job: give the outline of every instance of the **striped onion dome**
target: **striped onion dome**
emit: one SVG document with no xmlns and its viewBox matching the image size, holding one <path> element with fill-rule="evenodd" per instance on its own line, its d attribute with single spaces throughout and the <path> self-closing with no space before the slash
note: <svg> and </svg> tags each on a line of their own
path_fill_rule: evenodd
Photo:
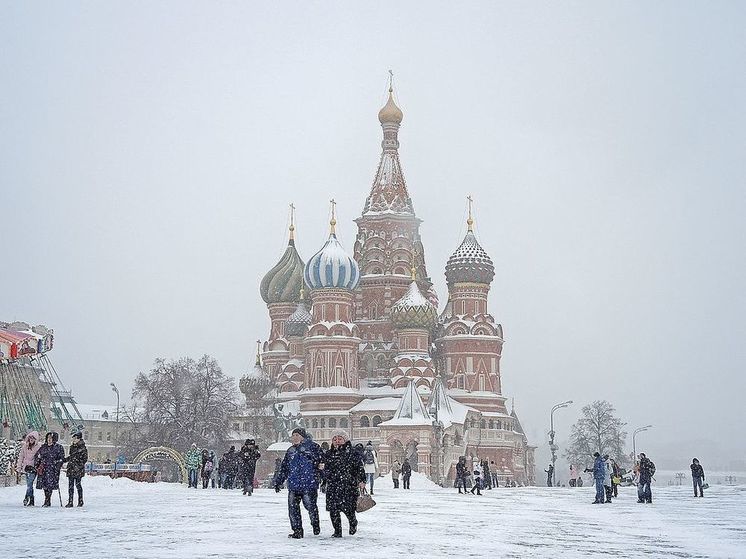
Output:
<svg viewBox="0 0 746 559">
<path fill-rule="evenodd" d="M 308 328 L 312 321 L 312 316 L 302 296 L 296 309 L 285 322 L 284 330 L 286 337 L 293 336 L 304 336 L 308 330 Z"/>
<path fill-rule="evenodd" d="M 445 275 L 449 285 L 462 282 L 490 284 L 495 275 L 493 262 L 477 240 L 473 232 L 470 228 L 461 244 L 451 256 L 447 262 Z"/>
<path fill-rule="evenodd" d="M 404 296 L 391 306 L 391 317 L 394 324 L 397 328 L 424 328 L 430 330 L 435 326 L 437 319 L 437 309 L 428 299 L 423 296 L 415 280 L 413 280 L 410 285 L 408 290 Z"/>
<path fill-rule="evenodd" d="M 304 264 L 297 251 L 292 234 L 287 247 L 279 262 L 263 277 L 260 286 L 260 294 L 265 303 L 289 303 L 298 301 L 300 291 L 303 286 L 303 274 Z"/>
<path fill-rule="evenodd" d="M 332 230 L 327 241 L 323 246 L 308 262 L 305 267 L 304 274 L 306 284 L 312 289 L 331 288 L 337 288 L 353 290 L 358 284 L 360 276 L 358 265 L 355 260 L 347 254 Z"/>
</svg>

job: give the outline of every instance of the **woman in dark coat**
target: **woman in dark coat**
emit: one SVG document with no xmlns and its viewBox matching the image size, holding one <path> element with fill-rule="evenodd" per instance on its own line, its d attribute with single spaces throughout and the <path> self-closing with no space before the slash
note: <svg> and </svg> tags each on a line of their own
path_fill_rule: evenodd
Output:
<svg viewBox="0 0 746 559">
<path fill-rule="evenodd" d="M 73 508 L 74 489 L 77 487 L 78 494 L 78 507 L 83 507 L 83 494 L 81 482 L 82 478 L 85 474 L 85 465 L 88 460 L 88 452 L 81 433 L 76 433 L 72 435 L 72 444 L 70 445 L 69 454 L 65 461 L 67 464 L 66 473 L 68 480 L 68 489 L 69 499 L 66 508 Z"/>
<path fill-rule="evenodd" d="M 355 534 L 357 529 L 356 508 L 359 491 L 365 488 L 366 476 L 361 456 L 353 450 L 352 446 L 344 434 L 337 434 L 332 438 L 331 447 L 324 457 L 324 462 L 319 466 L 326 481 L 326 508 L 329 512 L 334 529 L 333 537 L 342 537 L 342 526 L 340 513 L 344 513 L 348 518 L 350 535 Z"/>
<path fill-rule="evenodd" d="M 243 495 L 247 495 L 251 496 L 253 492 L 253 486 L 256 468 L 256 464 L 261 455 L 256 446 L 254 439 L 246 439 L 245 443 L 242 447 L 239 454 L 240 464 L 240 476 L 243 481 Z"/>
<path fill-rule="evenodd" d="M 45 437 L 45 443 L 39 450 L 36 457 L 36 464 L 39 483 L 44 491 L 45 499 L 43 507 L 47 507 L 51 506 L 51 495 L 54 490 L 59 490 L 59 480 L 61 468 L 65 458 L 64 448 L 57 442 L 59 438 L 57 432 L 48 432 Z"/>
</svg>

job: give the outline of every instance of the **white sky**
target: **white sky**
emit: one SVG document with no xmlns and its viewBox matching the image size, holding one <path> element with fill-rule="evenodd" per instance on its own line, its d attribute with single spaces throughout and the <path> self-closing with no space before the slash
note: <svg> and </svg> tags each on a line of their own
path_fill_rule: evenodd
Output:
<svg viewBox="0 0 746 559">
<path fill-rule="evenodd" d="M 258 294 L 259 280 L 283 252 L 288 203 L 297 205 L 299 249 L 306 260 L 325 240 L 329 198 L 337 199 L 341 238 L 348 250 L 378 161 L 381 135 L 376 115 L 385 98 L 387 70 L 392 67 L 404 120 L 400 135 L 402 161 L 425 245 L 428 269 L 445 301 L 444 263 L 461 240 L 466 194 L 474 195 L 479 238 L 497 265 L 489 306 L 506 331 L 502 378 L 506 395 L 513 396 L 533 444 L 544 444 L 550 405 L 570 397 L 580 405 L 557 413 L 559 438 L 565 436 L 581 405 L 599 397 L 612 401 L 631 426 L 655 424 L 643 437 L 651 452 L 670 444 L 695 454 L 706 439 L 733 457 L 743 457 L 745 336 L 746 84 L 745 4 L 736 2 L 576 3 L 283 3 L 41 3 L 0 2 L 0 232 L 6 262 L 0 280 L 0 320 L 23 320 L 56 328 L 54 363 L 81 402 L 107 402 L 112 380 L 127 394 L 136 372 L 148 369 L 155 357 L 212 354 L 236 377 L 252 364 L 255 340 L 268 334 L 267 312 Z"/>
</svg>

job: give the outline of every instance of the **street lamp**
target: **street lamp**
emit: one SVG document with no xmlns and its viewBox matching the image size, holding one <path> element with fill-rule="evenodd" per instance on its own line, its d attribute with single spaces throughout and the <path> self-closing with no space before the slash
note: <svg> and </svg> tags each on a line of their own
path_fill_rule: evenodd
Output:
<svg viewBox="0 0 746 559">
<path fill-rule="evenodd" d="M 570 400 L 555 405 L 551 410 L 550 415 L 550 430 L 549 434 L 550 438 L 550 442 L 549 446 L 552 454 L 552 486 L 556 485 L 555 484 L 555 475 L 556 452 L 559 448 L 554 441 L 555 437 L 555 433 L 553 423 L 553 415 L 556 410 L 566 407 L 574 402 Z"/>
<path fill-rule="evenodd" d="M 118 429 L 119 421 L 120 399 L 120 395 L 119 390 L 116 385 L 112 382 L 110 385 L 113 392 L 115 392 L 117 399 L 116 421 L 115 428 L 115 449 L 118 442 Z M 116 468 L 116 457 L 115 459 L 115 470 Z"/>
<path fill-rule="evenodd" d="M 637 433 L 645 431 L 653 427 L 653 425 L 646 425 L 646 426 L 635 429 L 633 433 L 633 464 L 635 463 L 637 459 L 636 446 L 636 437 Z"/>
</svg>

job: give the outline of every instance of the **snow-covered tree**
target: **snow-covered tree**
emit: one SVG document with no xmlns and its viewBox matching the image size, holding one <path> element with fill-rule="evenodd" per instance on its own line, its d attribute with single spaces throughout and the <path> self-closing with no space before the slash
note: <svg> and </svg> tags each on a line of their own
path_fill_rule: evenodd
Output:
<svg viewBox="0 0 746 559">
<path fill-rule="evenodd" d="M 598 400 L 582 408 L 581 417 L 572 427 L 570 439 L 565 455 L 569 463 L 581 466 L 589 466 L 592 462 L 592 454 L 597 451 L 602 455 L 607 454 L 621 465 L 626 465 L 627 458 L 624 448 L 627 434 L 624 429 L 625 423 L 615 415 L 616 411 L 612 404 L 604 400 Z"/>
</svg>

